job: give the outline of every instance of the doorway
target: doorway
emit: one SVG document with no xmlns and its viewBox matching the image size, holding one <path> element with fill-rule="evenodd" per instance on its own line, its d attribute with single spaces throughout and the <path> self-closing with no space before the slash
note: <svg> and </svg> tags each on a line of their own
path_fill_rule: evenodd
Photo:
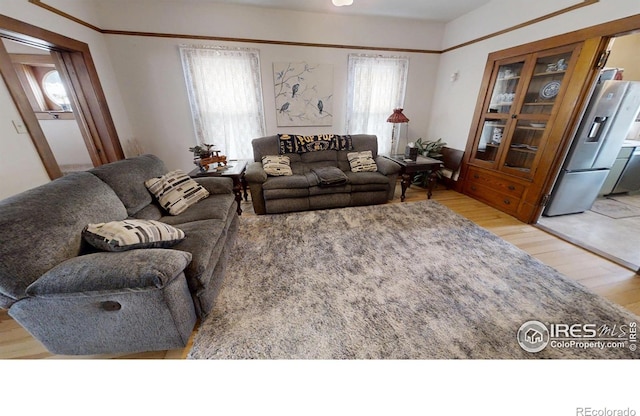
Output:
<svg viewBox="0 0 640 416">
<path fill-rule="evenodd" d="M 84 43 L 5 16 L 0 15 L 0 38 L 4 39 L 0 44 L 0 72 L 24 124 L 24 129 L 28 132 L 50 180 L 62 176 L 60 166 L 36 116 L 17 75 L 10 57 L 4 45 L 4 40 L 8 40 L 47 51 L 51 54 L 61 77 L 69 88 L 70 106 L 72 110 L 93 166 L 124 159 L 124 154 L 112 119 L 106 103 L 106 99 L 88 45 Z"/>
<path fill-rule="evenodd" d="M 11 59 L 21 84 L 24 93 L 32 108 L 57 163 L 63 175 L 76 171 L 86 170 L 95 167 L 72 108 L 67 86 L 50 52 L 6 39 L 0 39 L 8 53 Z"/>
<path fill-rule="evenodd" d="M 610 172 L 595 201 L 590 209 L 580 213 L 555 216 L 541 216 L 536 225 L 546 231 L 604 257 L 632 270 L 640 272 L 640 189 L 616 186 L 627 167 L 634 148 L 640 150 L 640 118 L 630 128 L 626 135 L 626 139 Z M 607 63 L 608 72 L 612 77 L 626 81 L 640 81 L 640 56 L 636 53 L 640 48 L 640 32 L 613 38 Z"/>
</svg>

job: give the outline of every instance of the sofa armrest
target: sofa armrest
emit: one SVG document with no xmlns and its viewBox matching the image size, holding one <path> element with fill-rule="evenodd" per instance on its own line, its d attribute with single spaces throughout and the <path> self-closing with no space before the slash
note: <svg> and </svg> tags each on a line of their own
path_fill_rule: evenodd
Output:
<svg viewBox="0 0 640 416">
<path fill-rule="evenodd" d="M 29 286 L 26 291 L 28 296 L 43 297 L 66 297 L 70 295 L 85 296 L 87 292 L 97 292 L 101 291 L 114 292 L 130 291 L 137 289 L 164 287 L 184 270 L 190 262 L 192 257 L 190 253 L 171 249 L 138 249 L 122 252 L 101 252 L 75 257 L 63 262 L 51 269 Z"/>
<path fill-rule="evenodd" d="M 398 164 L 387 158 L 379 155 L 376 159 L 376 163 L 378 168 L 378 171 L 386 176 L 396 174 L 400 171 L 401 166 Z"/>
<path fill-rule="evenodd" d="M 262 162 L 251 162 L 246 166 L 245 179 L 248 183 L 264 183 L 267 179 L 267 175 L 263 168 Z"/>
<path fill-rule="evenodd" d="M 233 193 L 233 180 L 228 177 L 198 177 L 193 179 L 204 187 L 210 194 L 228 194 Z"/>
</svg>

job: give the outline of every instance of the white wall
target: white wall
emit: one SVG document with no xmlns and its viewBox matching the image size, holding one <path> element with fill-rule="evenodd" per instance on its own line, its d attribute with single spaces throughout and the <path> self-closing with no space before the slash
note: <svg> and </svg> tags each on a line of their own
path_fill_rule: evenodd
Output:
<svg viewBox="0 0 640 416">
<path fill-rule="evenodd" d="M 61 167 L 64 165 L 84 165 L 93 166 L 92 162 L 85 144 L 79 127 L 76 120 L 40 120 L 39 123 L 47 140 L 57 162 Z"/>
<path fill-rule="evenodd" d="M 636 33 L 629 35 L 623 36 L 616 38 L 612 48 L 611 53 L 607 62 L 607 67 L 615 67 L 624 69 L 623 76 L 623 80 L 640 81 L 640 33 Z"/>
<path fill-rule="evenodd" d="M 339 10 L 331 7 L 335 13 L 316 13 L 217 3 L 205 1 L 145 0 L 137 0 L 128 2 L 103 0 L 98 3 L 100 20 L 104 28 L 115 30 L 124 30 L 237 38 L 378 47 L 391 47 L 439 50 L 444 27 L 443 23 L 409 19 L 357 16 L 340 14 Z"/>
<path fill-rule="evenodd" d="M 117 83 L 115 78 L 102 34 L 54 14 L 23 0 L 1 0 L 0 5 L 0 13 L 33 25 L 86 43 L 90 46 L 91 53 L 120 139 L 127 153 L 127 145 L 134 139 L 127 112 L 125 110 Z M 15 143 L 10 140 L 10 136 L 3 135 L 0 139 L 0 158 L 11 157 L 11 164 L 0 164 L 0 174 L 3 179 L 12 175 L 17 175 L 11 183 L 0 181 L 0 194 L 4 196 L 17 193 L 43 182 L 43 178 L 33 181 L 18 178 L 17 172 L 29 176 L 36 172 L 44 171 L 42 164 L 33 146 L 21 149 L 21 152 L 15 152 Z M 13 106 L 13 102 L 6 102 L 6 97 L 2 97 L 0 108 Z M 23 167 L 19 170 L 12 167 L 13 162 Z M 25 134 L 19 137 L 31 141 Z M 1 126 L 2 132 L 7 127 Z"/>
<path fill-rule="evenodd" d="M 35 148 L 28 134 L 18 134 L 12 122 L 15 121 L 23 122 L 4 82 L 0 78 L 0 200 L 20 192 L 48 182 L 49 178 L 39 158 Z"/>
<path fill-rule="evenodd" d="M 446 25 L 415 20 L 375 18 L 263 9 L 245 6 L 156 0 L 133 4 L 129 2 L 101 2 L 98 10 L 85 8 L 88 3 L 65 0 L 50 0 L 55 4 L 66 5 L 66 10 L 107 29 L 331 44 L 440 50 L 523 22 L 570 5 L 577 4 L 579 0 L 497 0 Z M 602 0 L 594 4 L 534 25 L 442 54 L 372 52 L 364 50 L 242 43 L 234 45 L 260 49 L 268 135 L 281 131 L 276 125 L 273 109 L 272 62 L 300 61 L 334 64 L 335 117 L 333 126 L 322 131 L 343 132 L 347 57 L 350 52 L 410 56 L 410 64 L 405 113 L 411 120 L 406 136 L 411 140 L 441 138 L 452 146 L 461 149 L 465 147 L 487 56 L 491 52 L 631 15 L 640 13 L 640 0 Z M 181 43 L 223 43 L 167 38 L 113 35 L 103 35 L 21 0 L 3 0 L 0 4 L 0 13 L 88 43 L 91 49 L 123 147 L 128 155 L 144 152 L 157 153 L 172 168 L 189 169 L 193 167 L 187 148 L 195 142 L 177 46 Z M 458 72 L 458 79 L 452 83 L 450 75 Z M 4 153 L 4 144 L 0 143 L 0 153 Z M 298 129 L 303 132 L 316 129 Z"/>
<path fill-rule="evenodd" d="M 412 140 L 426 136 L 439 55 L 426 53 L 378 52 L 337 48 L 249 43 L 243 43 L 135 36 L 107 35 L 107 41 L 114 69 L 128 110 L 135 133 L 144 151 L 157 154 L 172 168 L 193 169 L 192 157 L 187 149 L 196 142 L 178 49 L 179 44 L 215 44 L 259 49 L 260 55 L 263 92 L 267 134 L 284 133 L 345 133 L 347 58 L 349 53 L 361 53 L 408 56 L 410 60 L 408 83 L 404 109 L 411 122 L 400 137 Z M 102 2 L 100 8 L 101 20 L 112 29 L 212 36 L 333 44 L 377 46 L 402 48 L 439 49 L 443 25 L 404 19 L 388 19 L 330 15 L 217 4 L 161 2 L 154 1 L 152 7 L 145 3 L 128 4 L 127 13 L 123 14 L 117 3 Z M 279 128 L 276 123 L 273 81 L 273 62 L 303 62 L 332 64 L 334 69 L 334 112 L 333 127 Z"/>
<path fill-rule="evenodd" d="M 197 143 L 190 112 L 178 47 L 182 40 L 161 38 L 146 38 L 126 36 L 109 36 L 108 41 L 115 71 L 119 79 L 127 109 L 133 115 L 131 122 L 144 151 L 157 154 L 172 168 L 193 169 L 192 157 L 187 149 Z M 257 48 L 260 52 L 263 93 L 267 134 L 286 133 L 345 133 L 346 92 L 347 84 L 347 57 L 350 52 L 363 52 L 343 49 L 301 47 L 277 45 L 223 43 L 227 45 Z M 303 62 L 332 64 L 334 71 L 334 111 L 333 126 L 313 127 L 277 127 L 273 81 L 273 62 Z M 431 54 L 404 54 L 410 59 L 408 86 L 404 105 L 405 113 L 410 119 L 408 134 L 413 140 L 426 134 L 431 100 L 435 87 L 434 82 L 439 56 Z M 224 44 L 221 42 L 209 42 L 197 41 L 189 44 Z M 254 137 L 246 137 L 249 142 Z"/>
<path fill-rule="evenodd" d="M 440 137 L 454 148 L 465 149 L 488 53 L 527 43 L 640 13 L 640 0 L 600 0 L 599 2 L 515 31 L 445 53 L 441 57 L 438 70 L 436 86 L 429 126 L 429 137 Z M 579 2 L 564 0 L 539 0 L 535 2 L 506 0 L 494 0 L 483 7 L 447 24 L 443 40 L 443 49 L 525 22 L 546 13 Z M 450 75 L 459 70 L 459 79 L 455 82 L 450 82 Z"/>
</svg>

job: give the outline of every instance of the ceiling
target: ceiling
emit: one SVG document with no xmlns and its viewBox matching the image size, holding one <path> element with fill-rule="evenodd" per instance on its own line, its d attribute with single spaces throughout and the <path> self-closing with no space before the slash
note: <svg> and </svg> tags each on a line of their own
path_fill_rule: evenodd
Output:
<svg viewBox="0 0 640 416">
<path fill-rule="evenodd" d="M 337 7 L 332 5 L 331 0 L 165 0 L 170 2 L 185 3 L 221 3 L 303 11 L 355 15 L 396 17 L 447 22 L 465 14 L 491 1 L 492 0 L 354 0 L 352 6 Z M 90 0 L 98 3 L 103 2 L 111 2 L 115 0 Z M 125 2 L 131 2 L 136 0 L 118 0 Z"/>
</svg>

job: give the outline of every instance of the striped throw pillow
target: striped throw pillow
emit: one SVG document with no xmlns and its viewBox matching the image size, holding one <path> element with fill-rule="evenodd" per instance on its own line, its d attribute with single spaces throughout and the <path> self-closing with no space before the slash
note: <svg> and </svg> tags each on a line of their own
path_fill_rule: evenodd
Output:
<svg viewBox="0 0 640 416">
<path fill-rule="evenodd" d="M 85 227 L 82 233 L 84 239 L 95 248 L 106 251 L 112 251 L 116 252 L 134 249 L 147 248 L 167 248 L 173 246 L 185 238 L 185 232 L 170 225 L 154 220 L 148 220 L 128 219 L 121 221 L 114 221 L 105 223 L 89 224 Z"/>
<path fill-rule="evenodd" d="M 287 156 L 281 156 L 274 155 L 270 156 L 262 156 L 262 162 L 264 171 L 270 176 L 288 176 L 292 175 L 292 170 L 290 166 L 290 158 Z"/>
<path fill-rule="evenodd" d="M 348 153 L 347 158 L 350 164 L 351 170 L 353 172 L 377 172 L 377 166 L 373 158 L 371 150 L 353 153 Z"/>
<path fill-rule="evenodd" d="M 145 181 L 145 185 L 151 193 L 155 196 L 162 207 L 172 215 L 178 215 L 201 200 L 206 198 L 210 195 L 208 191 L 195 181 L 188 176 L 181 170 L 174 170 L 160 177 L 153 178 Z"/>
</svg>

